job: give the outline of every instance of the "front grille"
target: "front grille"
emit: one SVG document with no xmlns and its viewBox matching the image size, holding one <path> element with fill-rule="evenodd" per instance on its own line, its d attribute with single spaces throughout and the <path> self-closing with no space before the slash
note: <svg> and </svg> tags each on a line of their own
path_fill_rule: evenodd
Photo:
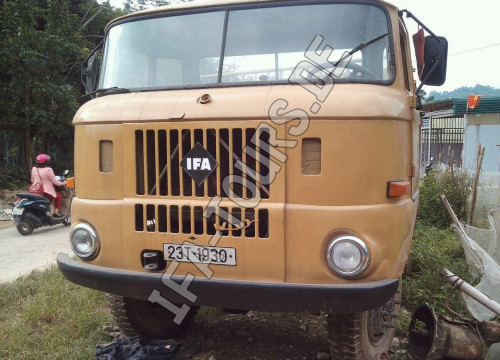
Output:
<svg viewBox="0 0 500 360">
<path fill-rule="evenodd" d="M 184 197 L 211 197 L 217 194 L 223 198 L 231 197 L 250 198 L 255 197 L 251 190 L 254 186 L 258 188 L 262 199 L 269 199 L 271 192 L 270 186 L 262 184 L 262 180 L 269 172 L 270 145 L 268 144 L 269 134 L 265 128 L 259 130 L 260 134 L 256 135 L 256 128 L 224 128 L 220 129 L 179 129 L 135 130 L 136 195 Z M 217 168 L 199 187 L 195 182 L 181 167 L 180 163 L 184 156 L 193 148 L 197 142 L 219 163 Z M 240 183 L 234 182 L 227 194 L 222 187 L 224 178 L 231 175 L 235 178 L 244 180 Z M 233 166 L 238 159 L 255 174 L 254 179 Z M 257 140 L 258 147 L 251 140 L 255 135 Z M 247 154 L 244 150 L 247 145 L 249 150 Z"/>
<path fill-rule="evenodd" d="M 198 235 L 213 235 L 218 228 L 221 232 L 222 236 L 242 237 L 249 238 L 269 238 L 269 211 L 266 209 L 248 209 L 236 207 L 231 208 L 221 207 L 216 213 L 216 209 L 208 207 L 206 212 L 214 214 L 209 218 L 202 217 L 204 209 L 200 206 L 196 206 L 192 207 L 187 205 L 183 206 L 173 205 L 135 204 L 135 229 L 139 232 L 183 234 Z M 229 214 L 238 220 L 232 223 L 240 223 L 240 225 L 230 225 L 224 219 L 223 212 Z"/>
</svg>

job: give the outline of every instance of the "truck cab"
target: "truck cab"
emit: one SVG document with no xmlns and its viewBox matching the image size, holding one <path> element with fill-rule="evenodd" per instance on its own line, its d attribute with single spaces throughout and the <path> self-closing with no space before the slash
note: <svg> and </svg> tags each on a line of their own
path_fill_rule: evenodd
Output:
<svg viewBox="0 0 500 360">
<path fill-rule="evenodd" d="M 95 97 L 83 105 L 75 116 L 75 175 L 78 186 L 72 209 L 72 228 L 70 239 L 76 260 L 63 253 L 58 255 L 58 266 L 69 281 L 109 293 L 113 312 L 125 335 L 140 334 L 153 338 L 170 337 L 191 323 L 199 305 L 244 310 L 327 313 L 332 359 L 374 359 L 387 351 L 393 336 L 400 303 L 401 276 L 409 255 L 418 202 L 418 177 L 421 117 L 408 36 L 400 10 L 384 1 L 273 1 L 223 0 L 185 3 L 127 15 L 108 23 L 101 59 L 91 53 L 83 71 L 87 91 Z M 444 82 L 446 39 L 430 35 L 425 46 L 426 64 L 422 83 Z"/>
</svg>

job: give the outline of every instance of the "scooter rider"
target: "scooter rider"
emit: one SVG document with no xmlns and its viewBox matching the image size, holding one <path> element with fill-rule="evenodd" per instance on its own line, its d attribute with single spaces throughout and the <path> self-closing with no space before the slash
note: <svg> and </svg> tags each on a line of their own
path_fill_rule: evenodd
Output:
<svg viewBox="0 0 500 360">
<path fill-rule="evenodd" d="M 61 201 L 62 197 L 61 193 L 55 191 L 54 185 L 59 186 L 65 185 L 66 181 L 62 182 L 58 181 L 55 176 L 52 168 L 48 167 L 50 160 L 50 156 L 46 154 L 39 154 L 36 158 L 36 166 L 32 168 L 31 175 L 31 179 L 32 183 L 39 182 L 43 185 L 44 192 L 43 196 L 51 201 L 55 199 L 54 204 L 55 208 L 54 212 L 53 217 L 60 217 L 59 210 L 61 206 Z"/>
</svg>

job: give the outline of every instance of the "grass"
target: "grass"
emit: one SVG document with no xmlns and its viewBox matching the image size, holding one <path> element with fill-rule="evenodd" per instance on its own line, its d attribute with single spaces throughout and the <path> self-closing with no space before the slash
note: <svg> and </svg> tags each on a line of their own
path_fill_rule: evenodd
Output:
<svg viewBox="0 0 500 360">
<path fill-rule="evenodd" d="M 457 235 L 451 227 L 442 229 L 427 225 L 421 220 L 416 223 L 410 256 L 410 260 L 403 276 L 402 307 L 406 309 L 406 313 L 401 313 L 397 323 L 396 336 L 400 339 L 402 349 L 408 349 L 408 331 L 413 311 L 419 306 L 426 304 L 430 305 L 437 314 L 446 315 L 452 317 L 456 316 L 448 311 L 445 306 L 446 300 L 452 291 L 452 285 L 444 281 L 439 275 L 439 271 L 445 268 L 456 274 L 461 276 L 471 284 L 474 280 L 469 273 L 469 268 L 465 261 L 465 256 Z M 460 300 L 457 293 L 452 293 L 450 299 L 450 308 L 454 311 L 470 317 Z"/>
<path fill-rule="evenodd" d="M 16 281 L 0 285 L 0 333 L 2 337 L 0 344 L 0 358 L 13 360 L 20 359 L 83 359 L 87 360 L 94 358 L 95 344 L 109 342 L 111 338 L 101 332 L 103 326 L 112 323 L 111 317 L 106 307 L 105 294 L 75 285 L 64 279 L 55 265 L 45 271 L 33 273 Z"/>
<path fill-rule="evenodd" d="M 469 273 L 469 268 L 465 261 L 465 256 L 457 235 L 452 228 L 440 229 L 417 222 L 408 267 L 403 279 L 402 304 L 408 309 L 412 309 L 427 302 L 438 314 L 446 314 L 445 301 L 453 287 L 441 278 L 438 272 L 447 267 L 451 272 L 464 278 L 468 283 L 475 281 Z M 457 295 L 453 294 L 450 300 L 450 306 L 452 310 L 465 314 L 465 310 Z"/>
<path fill-rule="evenodd" d="M 14 282 L 4 284 L 0 284 L 0 359 L 19 360 L 43 359 L 86 360 L 95 358 L 95 345 L 113 341 L 110 337 L 102 333 L 103 326 L 114 324 L 107 308 L 105 294 L 72 284 L 64 278 L 56 267 L 54 266 L 45 271 L 33 273 Z M 207 360 L 215 353 L 218 359 L 238 359 L 242 353 L 256 354 L 256 358 L 265 359 L 289 358 L 290 359 L 315 358 L 318 351 L 326 351 L 327 345 L 325 335 L 325 317 L 303 314 L 258 313 L 253 315 L 235 315 L 222 313 L 220 309 L 204 307 L 201 308 L 194 327 L 187 335 L 186 342 L 199 346 L 199 351 L 194 359 Z M 307 330 L 300 330 L 303 325 Z"/>
</svg>

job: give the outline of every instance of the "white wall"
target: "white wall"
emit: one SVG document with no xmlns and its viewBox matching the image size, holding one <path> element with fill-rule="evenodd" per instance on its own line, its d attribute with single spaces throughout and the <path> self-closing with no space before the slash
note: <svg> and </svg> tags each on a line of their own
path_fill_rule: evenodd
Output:
<svg viewBox="0 0 500 360">
<path fill-rule="evenodd" d="M 481 170 L 484 172 L 500 172 L 500 125 L 467 125 L 465 130 L 464 147 L 464 156 L 463 167 L 469 169 L 475 169 L 476 167 L 478 148 L 478 143 L 481 143 L 481 147 L 486 147 Z"/>
</svg>

